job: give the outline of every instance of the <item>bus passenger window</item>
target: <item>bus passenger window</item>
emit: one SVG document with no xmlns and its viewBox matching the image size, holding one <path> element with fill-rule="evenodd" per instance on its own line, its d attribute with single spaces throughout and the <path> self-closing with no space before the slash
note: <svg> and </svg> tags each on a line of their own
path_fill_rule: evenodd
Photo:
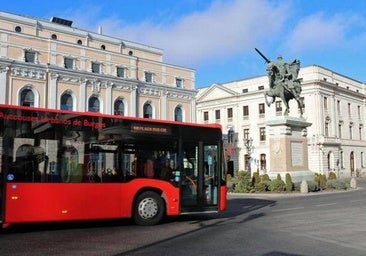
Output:
<svg viewBox="0 0 366 256">
<path fill-rule="evenodd" d="M 173 178 L 173 170 L 170 166 L 169 160 L 167 158 L 162 165 L 162 168 L 161 166 L 159 177 L 160 179 L 169 180 Z"/>
</svg>

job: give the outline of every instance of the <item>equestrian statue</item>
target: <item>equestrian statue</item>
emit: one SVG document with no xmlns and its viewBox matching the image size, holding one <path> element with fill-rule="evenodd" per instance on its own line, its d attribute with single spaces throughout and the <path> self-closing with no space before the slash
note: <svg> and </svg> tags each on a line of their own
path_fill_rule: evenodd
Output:
<svg viewBox="0 0 366 256">
<path fill-rule="evenodd" d="M 301 84 L 302 78 L 298 79 L 298 75 L 300 68 L 300 61 L 296 59 L 289 63 L 284 63 L 281 55 L 278 55 L 277 62 L 273 62 L 266 57 L 256 48 L 255 49 L 258 54 L 266 61 L 267 65 L 267 74 L 269 81 L 269 85 L 270 89 L 265 92 L 265 100 L 268 107 L 274 102 L 276 97 L 280 97 L 286 108 L 284 114 L 287 117 L 289 113 L 289 100 L 294 99 L 297 101 L 300 114 L 302 117 L 303 111 L 303 104 L 300 98 L 301 88 Z"/>
</svg>

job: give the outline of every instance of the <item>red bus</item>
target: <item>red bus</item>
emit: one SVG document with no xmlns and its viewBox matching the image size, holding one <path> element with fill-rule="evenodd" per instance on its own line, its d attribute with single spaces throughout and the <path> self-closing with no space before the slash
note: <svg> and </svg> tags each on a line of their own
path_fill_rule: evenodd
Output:
<svg viewBox="0 0 366 256">
<path fill-rule="evenodd" d="M 1 155 L 0 176 L 1 180 L 0 195 L 0 220 L 3 227 L 19 223 L 131 218 L 139 225 L 153 225 L 159 223 L 164 216 L 174 216 L 184 214 L 218 212 L 226 209 L 226 174 L 221 126 L 216 124 L 208 125 L 119 116 L 25 107 L 0 104 L 0 145 Z"/>
</svg>

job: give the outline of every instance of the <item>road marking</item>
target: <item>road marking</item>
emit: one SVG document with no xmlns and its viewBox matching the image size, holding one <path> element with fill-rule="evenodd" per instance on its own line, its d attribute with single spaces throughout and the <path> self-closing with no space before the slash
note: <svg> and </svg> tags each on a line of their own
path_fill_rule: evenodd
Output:
<svg viewBox="0 0 366 256">
<path fill-rule="evenodd" d="M 338 203 L 329 203 L 325 204 L 320 204 L 314 206 L 319 207 L 329 206 L 337 204 Z"/>
<path fill-rule="evenodd" d="M 288 211 L 297 210 L 304 209 L 304 207 L 296 207 L 292 208 L 288 208 L 282 209 L 272 210 L 272 212 L 279 212 Z"/>
</svg>

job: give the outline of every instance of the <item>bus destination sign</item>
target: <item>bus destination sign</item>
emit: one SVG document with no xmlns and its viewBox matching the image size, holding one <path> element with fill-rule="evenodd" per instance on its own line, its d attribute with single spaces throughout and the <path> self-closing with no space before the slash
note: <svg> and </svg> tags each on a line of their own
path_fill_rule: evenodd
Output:
<svg viewBox="0 0 366 256">
<path fill-rule="evenodd" d="M 169 135 L 171 134 L 171 130 L 170 127 L 166 126 L 157 125 L 149 124 L 132 124 L 131 127 L 131 132 L 140 133 L 160 134 Z"/>
</svg>

